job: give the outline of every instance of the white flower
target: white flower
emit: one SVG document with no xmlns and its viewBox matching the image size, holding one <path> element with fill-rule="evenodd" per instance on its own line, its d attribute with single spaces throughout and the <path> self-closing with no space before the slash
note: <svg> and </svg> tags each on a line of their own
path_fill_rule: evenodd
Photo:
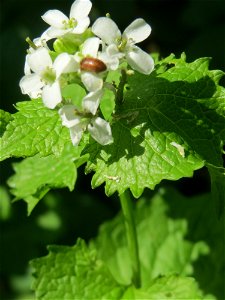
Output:
<svg viewBox="0 0 225 300">
<path fill-rule="evenodd" d="M 45 106 L 51 109 L 55 108 L 57 104 L 61 102 L 62 100 L 59 78 L 62 73 L 72 72 L 78 68 L 77 64 L 71 55 L 64 53 L 60 53 L 53 63 L 52 60 L 47 49 L 45 48 L 39 48 L 26 56 L 27 63 L 30 69 L 33 73 L 25 75 L 21 80 L 19 84 L 23 94 L 27 94 L 33 97 L 33 95 L 40 96 L 42 95 L 42 99 Z"/>
<path fill-rule="evenodd" d="M 96 20 L 92 27 L 92 30 L 94 34 L 101 38 L 104 43 L 108 46 L 105 51 L 107 55 L 115 60 L 118 60 L 122 57 L 118 55 L 123 54 L 126 58 L 129 65 L 135 70 L 141 73 L 146 74 L 150 74 L 154 67 L 154 62 L 150 55 L 149 55 L 138 47 L 134 45 L 146 39 L 150 35 L 151 31 L 150 25 L 146 23 L 143 19 L 139 18 L 132 22 L 125 30 L 122 35 L 114 21 L 107 17 L 101 17 Z"/>
<path fill-rule="evenodd" d="M 67 127 L 70 131 L 70 135 L 72 142 L 74 146 L 78 145 L 82 137 L 84 131 L 88 130 L 91 135 L 96 141 L 102 145 L 106 145 L 112 143 L 113 139 L 110 124 L 101 118 L 93 116 L 87 113 L 79 111 L 74 105 L 65 105 L 59 110 L 59 114 L 62 120 L 62 124 Z"/>
<path fill-rule="evenodd" d="M 76 0 L 71 7 L 69 18 L 59 10 L 50 10 L 45 13 L 42 18 L 46 23 L 50 25 L 50 28 L 45 31 L 45 35 L 49 36 L 49 39 L 58 37 L 70 32 L 77 34 L 82 34 L 88 27 L 90 23 L 90 19 L 89 19 L 88 15 L 91 9 L 92 5 L 91 1 L 87 0 Z"/>
</svg>

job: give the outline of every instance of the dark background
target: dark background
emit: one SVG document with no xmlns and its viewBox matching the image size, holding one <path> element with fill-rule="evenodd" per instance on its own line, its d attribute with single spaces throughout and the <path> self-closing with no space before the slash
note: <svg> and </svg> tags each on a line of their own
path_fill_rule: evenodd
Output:
<svg viewBox="0 0 225 300">
<path fill-rule="evenodd" d="M 59 244 L 74 244 L 78 236 L 88 240 L 96 234 L 98 227 L 105 219 L 113 217 L 119 209 L 119 204 L 116 196 L 109 198 L 105 197 L 103 186 L 93 192 L 90 187 L 91 176 L 84 176 L 82 167 L 79 171 L 79 178 L 74 192 L 70 193 L 66 190 L 54 191 L 39 203 L 30 217 L 26 218 L 26 205 L 21 201 L 12 205 L 9 216 L 7 220 L 0 220 L 1 230 L 1 274 L 0 288 L 4 299 L 27 293 L 29 280 L 28 263 L 29 259 L 46 254 L 45 246 L 52 243 Z M 224 60 L 225 54 L 224 39 L 225 35 L 224 24 L 225 17 L 223 0 L 150 0 L 146 1 L 136 0 L 92 0 L 93 6 L 91 17 L 92 21 L 109 12 L 122 31 L 137 17 L 142 17 L 152 26 L 152 33 L 148 40 L 142 43 L 141 47 L 150 52 L 159 52 L 163 58 L 172 52 L 179 56 L 185 50 L 187 57 L 187 61 L 192 61 L 197 58 L 207 56 L 212 57 L 211 69 L 224 69 Z M 23 74 L 24 61 L 27 45 L 24 39 L 28 36 L 32 39 L 39 36 L 48 26 L 40 17 L 49 9 L 58 9 L 68 15 L 72 1 L 58 0 L 1 0 L 0 64 L 1 76 L 0 80 L 1 88 L 1 108 L 14 114 L 15 110 L 12 104 L 29 98 L 21 94 L 18 83 Z M 182 179 L 175 183 L 168 183 L 174 185 L 186 195 L 209 191 L 209 180 L 207 170 L 203 169 L 195 173 L 194 179 Z M 50 229 L 49 225 L 40 226 L 37 219 L 52 211 L 57 217 L 60 225 L 54 229 Z M 8 160 L 1 165 L 1 175 L 2 185 L 12 173 L 11 161 Z M 168 184 L 166 181 L 161 184 Z"/>
</svg>

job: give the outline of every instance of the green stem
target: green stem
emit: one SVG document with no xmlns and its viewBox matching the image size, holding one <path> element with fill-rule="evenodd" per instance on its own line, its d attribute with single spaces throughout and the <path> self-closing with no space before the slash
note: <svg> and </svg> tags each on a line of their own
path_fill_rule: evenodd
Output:
<svg viewBox="0 0 225 300">
<path fill-rule="evenodd" d="M 116 98 L 116 104 L 121 105 L 123 102 L 123 97 L 124 87 L 127 82 L 127 77 L 126 70 L 122 69 L 121 72 L 120 82 L 118 86 Z"/>
<path fill-rule="evenodd" d="M 28 36 L 26 39 L 26 41 L 29 45 L 29 46 L 35 50 L 38 48 L 34 43 Z"/>
<path fill-rule="evenodd" d="M 126 234 L 127 236 L 128 248 L 130 256 L 132 269 L 132 282 L 137 289 L 141 286 L 140 273 L 140 267 L 139 254 L 137 237 L 136 226 L 135 224 L 132 199 L 131 200 L 130 194 L 128 190 L 127 190 L 122 194 L 120 196 L 120 200 L 125 221 Z"/>
</svg>

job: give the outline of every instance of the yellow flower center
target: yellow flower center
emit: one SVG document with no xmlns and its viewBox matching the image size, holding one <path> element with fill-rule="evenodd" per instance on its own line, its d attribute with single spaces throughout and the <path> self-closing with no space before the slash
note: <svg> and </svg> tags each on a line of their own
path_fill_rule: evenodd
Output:
<svg viewBox="0 0 225 300">
<path fill-rule="evenodd" d="M 68 29 L 73 28 L 77 26 L 77 20 L 76 22 L 75 18 L 72 18 L 67 21 L 63 21 L 64 29 Z"/>
<path fill-rule="evenodd" d="M 41 73 L 41 77 L 43 81 L 47 84 L 51 84 L 55 82 L 56 77 L 56 73 L 55 72 L 52 68 L 48 67 L 46 67 L 44 71 Z"/>
<path fill-rule="evenodd" d="M 123 52 L 124 51 L 127 44 L 127 39 L 121 37 L 119 38 L 118 38 L 116 42 L 117 42 L 117 46 L 119 50 L 119 51 Z"/>
</svg>

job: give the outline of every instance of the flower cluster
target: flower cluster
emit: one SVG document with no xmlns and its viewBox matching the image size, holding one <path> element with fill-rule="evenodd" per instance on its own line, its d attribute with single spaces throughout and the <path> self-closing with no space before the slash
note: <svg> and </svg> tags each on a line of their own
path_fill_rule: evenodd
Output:
<svg viewBox="0 0 225 300">
<path fill-rule="evenodd" d="M 121 68 L 121 64 L 125 62 L 127 66 L 138 72 L 145 74 L 150 74 L 154 67 L 154 62 L 150 55 L 139 48 L 135 44 L 144 40 L 151 34 L 151 28 L 143 19 L 139 18 L 134 21 L 121 33 L 115 22 L 109 17 L 99 17 L 90 28 L 90 22 L 89 15 L 92 5 L 91 1 L 87 0 L 76 0 L 72 5 L 70 12 L 69 18 L 58 10 L 49 10 L 41 17 L 50 27 L 38 38 L 33 41 L 27 39 L 30 47 L 26 56 L 24 71 L 25 75 L 20 81 L 20 87 L 23 94 L 27 94 L 32 98 L 36 98 L 41 97 L 45 106 L 50 109 L 59 109 L 59 114 L 62 120 L 62 124 L 67 127 L 70 131 L 71 140 L 74 145 L 78 145 L 82 137 L 84 131 L 88 131 L 93 138 L 100 144 L 105 145 L 113 142 L 112 134 L 110 124 L 104 119 L 100 117 L 99 106 L 104 94 L 105 89 L 109 87 L 109 82 L 107 85 L 106 79 L 109 72 Z M 82 99 L 80 106 L 65 100 L 62 92 L 65 87 L 72 83 L 76 83 L 83 87 L 85 91 L 85 95 Z M 69 51 L 52 51 L 49 49 L 48 42 L 53 39 L 59 40 L 64 38 L 65 50 L 67 46 Z M 111 84 L 111 89 L 116 89 L 115 85 Z M 69 41 L 67 45 L 65 41 Z"/>
</svg>

